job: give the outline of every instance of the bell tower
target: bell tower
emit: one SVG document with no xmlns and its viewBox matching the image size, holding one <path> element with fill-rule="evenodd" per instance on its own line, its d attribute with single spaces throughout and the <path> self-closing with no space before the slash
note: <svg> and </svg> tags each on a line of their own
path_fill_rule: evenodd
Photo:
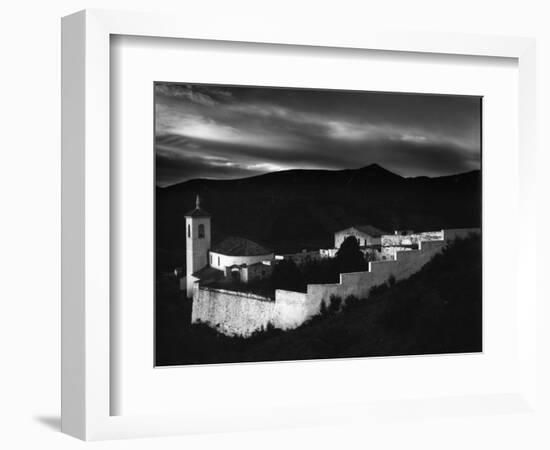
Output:
<svg viewBox="0 0 550 450">
<path fill-rule="evenodd" d="M 188 212 L 185 216 L 186 250 L 186 289 L 188 298 L 192 297 L 194 282 L 199 279 L 192 275 L 208 265 L 208 253 L 210 249 L 211 239 L 211 215 L 200 207 L 200 196 L 197 194 L 195 209 Z"/>
</svg>

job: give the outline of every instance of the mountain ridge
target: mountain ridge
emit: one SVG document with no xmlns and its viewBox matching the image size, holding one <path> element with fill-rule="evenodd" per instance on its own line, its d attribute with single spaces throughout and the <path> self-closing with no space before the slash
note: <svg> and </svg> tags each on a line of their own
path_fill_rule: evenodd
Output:
<svg viewBox="0 0 550 450">
<path fill-rule="evenodd" d="M 389 178 L 406 180 L 423 179 L 436 179 L 453 177 L 482 172 L 478 169 L 453 174 L 434 176 L 429 176 L 425 175 L 406 177 L 398 174 L 376 163 L 373 163 L 368 165 L 352 169 L 290 169 L 259 174 L 246 177 L 222 179 L 212 178 L 195 178 L 187 180 L 167 186 L 155 186 L 160 190 L 169 190 L 189 183 L 194 184 L 205 182 L 242 182 L 249 180 L 265 177 L 286 176 L 302 174 L 316 175 L 343 174 L 341 175 L 359 174 L 363 175 L 368 174 L 372 176 L 381 176 Z"/>
</svg>

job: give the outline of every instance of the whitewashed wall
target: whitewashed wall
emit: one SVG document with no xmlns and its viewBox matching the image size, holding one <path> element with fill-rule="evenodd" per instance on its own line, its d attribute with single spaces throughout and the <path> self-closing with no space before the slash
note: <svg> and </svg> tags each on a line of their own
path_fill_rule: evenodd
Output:
<svg viewBox="0 0 550 450">
<path fill-rule="evenodd" d="M 247 264 L 248 265 L 254 264 L 266 260 L 270 260 L 274 259 L 274 254 L 270 253 L 262 255 L 246 256 L 233 256 L 225 255 L 216 252 L 210 251 L 209 254 L 209 263 L 211 267 L 221 270 L 224 270 L 227 266 Z"/>
<path fill-rule="evenodd" d="M 347 229 L 339 231 L 334 234 L 334 240 L 336 249 L 340 247 L 347 237 L 354 236 L 358 241 L 360 246 L 369 245 L 379 245 L 381 241 L 379 237 L 373 237 L 359 230 L 352 228 Z"/>
<path fill-rule="evenodd" d="M 343 299 L 352 295 L 359 298 L 368 298 L 370 288 L 383 284 L 392 276 L 397 280 L 402 280 L 417 272 L 438 253 L 442 251 L 446 244 L 444 241 L 421 242 L 419 250 L 413 250 L 398 252 L 396 260 L 369 262 L 369 271 L 340 274 L 340 283 L 330 284 L 310 284 L 307 288 L 307 302 L 308 318 L 318 313 L 322 303 L 328 304 L 332 295 L 337 296 Z"/>
<path fill-rule="evenodd" d="M 254 331 L 265 329 L 273 319 L 274 315 L 275 302 L 271 299 L 250 293 L 229 291 L 222 289 L 215 289 L 204 287 L 199 287 L 196 283 L 193 297 L 192 316 L 192 323 L 206 323 L 226 335 L 250 336 Z"/>
</svg>

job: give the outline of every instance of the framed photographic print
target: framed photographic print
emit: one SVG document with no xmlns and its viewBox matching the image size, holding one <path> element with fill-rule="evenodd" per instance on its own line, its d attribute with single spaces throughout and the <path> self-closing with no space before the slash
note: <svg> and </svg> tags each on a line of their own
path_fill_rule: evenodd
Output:
<svg viewBox="0 0 550 450">
<path fill-rule="evenodd" d="M 520 413 L 529 410 L 534 399 L 536 298 L 525 257 L 535 243 L 508 247 L 505 259 L 500 245 L 533 226 L 534 216 L 530 196 L 534 142 L 534 44 L 530 39 L 361 31 L 328 35 L 321 28 L 278 30 L 258 24 L 210 28 L 162 15 L 87 11 L 63 18 L 63 420 L 63 431 L 85 440 L 319 424 L 400 414 L 491 414 L 504 408 Z"/>
</svg>

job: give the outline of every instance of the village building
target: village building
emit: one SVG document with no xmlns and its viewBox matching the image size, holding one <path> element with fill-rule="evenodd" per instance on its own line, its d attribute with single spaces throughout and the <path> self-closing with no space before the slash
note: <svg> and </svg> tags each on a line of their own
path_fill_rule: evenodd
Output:
<svg viewBox="0 0 550 450">
<path fill-rule="evenodd" d="M 335 249 L 328 249 L 328 254 L 333 257 L 347 238 L 352 237 L 356 239 L 363 254 L 368 261 L 384 260 L 381 250 L 381 246 L 382 236 L 386 234 L 385 232 L 371 225 L 354 225 L 354 226 L 338 231 L 334 235 Z"/>
<path fill-rule="evenodd" d="M 180 281 L 181 290 L 185 289 L 188 297 L 192 297 L 194 283 L 201 281 L 205 283 L 219 280 L 227 277 L 232 281 L 247 283 L 254 280 L 268 277 L 272 270 L 272 263 L 275 258 L 273 251 L 249 239 L 233 236 L 226 237 L 212 246 L 211 241 L 211 214 L 200 207 L 200 199 L 197 195 L 195 208 L 185 215 L 186 223 L 186 277 Z"/>
<path fill-rule="evenodd" d="M 371 225 L 354 225 L 354 226 L 338 231 L 334 235 L 334 245 L 336 249 L 339 249 L 345 239 L 351 236 L 356 238 L 360 247 L 375 246 L 381 246 L 381 237 L 387 233 Z"/>
</svg>

